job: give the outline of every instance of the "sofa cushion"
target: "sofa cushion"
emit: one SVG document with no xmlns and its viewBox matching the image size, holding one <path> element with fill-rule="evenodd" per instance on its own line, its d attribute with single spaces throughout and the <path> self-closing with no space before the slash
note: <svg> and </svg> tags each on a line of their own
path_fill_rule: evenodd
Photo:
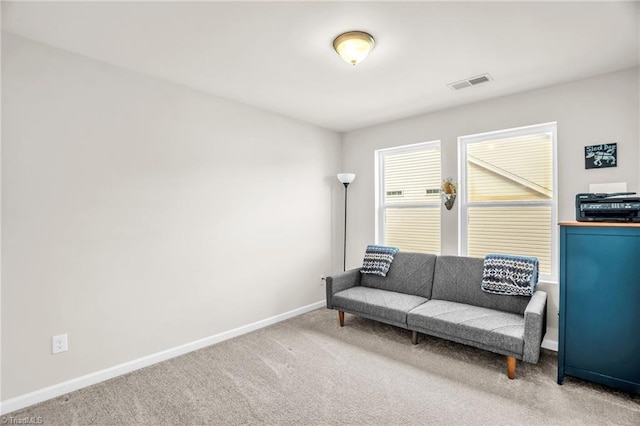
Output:
<svg viewBox="0 0 640 426">
<path fill-rule="evenodd" d="M 395 256 L 385 277 L 368 274 L 363 274 L 361 280 L 362 286 L 397 292 L 429 298 L 431 297 L 435 263 L 436 263 L 436 255 L 404 252 L 398 252 Z"/>
<path fill-rule="evenodd" d="M 407 313 L 421 304 L 427 301 L 427 299 L 419 296 L 360 286 L 356 286 L 339 292 L 333 295 L 333 305 L 334 309 L 343 309 L 355 313 L 362 313 L 377 318 L 383 318 L 395 323 L 407 324 Z"/>
<path fill-rule="evenodd" d="M 452 340 L 461 339 L 466 342 L 474 342 L 484 348 L 492 348 L 506 352 L 521 355 L 524 349 L 524 317 L 521 315 L 459 303 L 441 300 L 431 300 L 413 309 L 408 315 L 408 325 L 410 329 L 434 333 L 443 337 L 453 337 Z"/>
<path fill-rule="evenodd" d="M 531 296 L 517 296 L 492 294 L 482 291 L 482 285 L 484 262 L 483 258 L 476 258 L 457 256 L 438 256 L 436 260 L 432 295 L 430 299 L 437 299 L 461 303 L 523 315 L 525 309 Z"/>
</svg>

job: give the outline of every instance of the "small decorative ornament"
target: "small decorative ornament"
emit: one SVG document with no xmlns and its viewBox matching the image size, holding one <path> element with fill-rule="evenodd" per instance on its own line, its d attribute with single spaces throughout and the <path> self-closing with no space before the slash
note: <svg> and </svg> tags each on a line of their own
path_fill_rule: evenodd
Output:
<svg viewBox="0 0 640 426">
<path fill-rule="evenodd" d="M 457 190 L 457 182 L 452 178 L 450 177 L 443 180 L 441 191 L 442 198 L 445 206 L 447 210 L 451 210 L 454 204 L 456 198 Z"/>
<path fill-rule="evenodd" d="M 603 144 L 588 146 L 585 147 L 585 169 L 617 167 L 617 143 L 611 143 L 609 144 Z"/>
</svg>

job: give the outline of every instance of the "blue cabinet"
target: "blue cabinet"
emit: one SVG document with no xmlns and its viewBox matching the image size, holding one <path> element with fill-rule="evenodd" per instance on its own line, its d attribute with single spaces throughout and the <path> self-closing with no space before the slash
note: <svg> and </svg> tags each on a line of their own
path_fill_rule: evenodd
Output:
<svg viewBox="0 0 640 426">
<path fill-rule="evenodd" d="M 616 224 L 586 224 L 577 222 L 560 224 L 560 308 L 558 366 L 558 384 L 562 384 L 565 375 L 573 376 L 640 394 L 640 226 Z"/>
</svg>

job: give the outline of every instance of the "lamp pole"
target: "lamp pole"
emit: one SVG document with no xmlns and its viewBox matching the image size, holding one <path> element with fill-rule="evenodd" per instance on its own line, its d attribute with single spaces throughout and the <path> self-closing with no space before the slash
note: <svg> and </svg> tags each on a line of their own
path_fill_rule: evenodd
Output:
<svg viewBox="0 0 640 426">
<path fill-rule="evenodd" d="M 345 189 L 344 192 L 344 210 L 345 208 L 344 217 L 344 226 L 343 247 L 343 271 L 346 271 L 346 244 L 347 222 L 347 200 L 348 188 L 349 182 L 344 182 L 346 183 L 343 183 Z"/>
<path fill-rule="evenodd" d="M 346 271 L 346 246 L 347 224 L 347 205 L 348 187 L 350 183 L 354 180 L 356 175 L 352 173 L 341 173 L 337 175 L 338 180 L 344 185 L 344 225 L 343 248 L 343 271 Z"/>
</svg>

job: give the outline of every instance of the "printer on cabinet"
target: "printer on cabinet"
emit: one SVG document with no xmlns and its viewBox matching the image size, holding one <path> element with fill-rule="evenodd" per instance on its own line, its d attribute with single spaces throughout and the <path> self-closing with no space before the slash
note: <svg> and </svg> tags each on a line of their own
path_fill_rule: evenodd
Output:
<svg viewBox="0 0 640 426">
<path fill-rule="evenodd" d="M 640 222 L 640 197 L 634 196 L 636 192 L 626 192 L 624 193 L 585 193 L 577 194 L 575 199 L 576 215 L 576 220 L 580 222 Z"/>
</svg>

